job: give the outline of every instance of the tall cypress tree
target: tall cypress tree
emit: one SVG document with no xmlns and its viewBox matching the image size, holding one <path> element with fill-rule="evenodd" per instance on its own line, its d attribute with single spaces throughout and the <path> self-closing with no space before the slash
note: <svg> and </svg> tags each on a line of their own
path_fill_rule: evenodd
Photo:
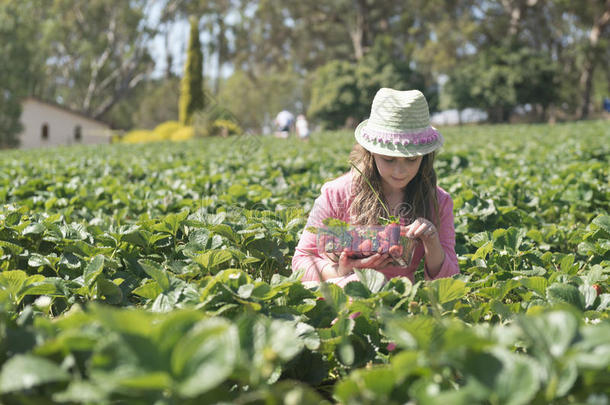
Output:
<svg viewBox="0 0 610 405">
<path fill-rule="evenodd" d="M 190 36 L 184 75 L 182 79 L 179 107 L 179 120 L 184 125 L 190 125 L 192 121 L 193 112 L 203 109 L 204 105 L 203 78 L 203 56 L 199 39 L 198 20 L 191 17 L 190 24 Z"/>
</svg>

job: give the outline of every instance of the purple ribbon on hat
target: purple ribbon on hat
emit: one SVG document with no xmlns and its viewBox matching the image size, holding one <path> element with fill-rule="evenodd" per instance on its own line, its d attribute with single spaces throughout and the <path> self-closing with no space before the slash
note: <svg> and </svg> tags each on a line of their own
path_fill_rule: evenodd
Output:
<svg viewBox="0 0 610 405">
<path fill-rule="evenodd" d="M 437 141 L 440 135 L 434 127 L 428 127 L 419 132 L 405 133 L 388 132 L 372 128 L 365 127 L 362 132 L 362 136 L 368 140 L 374 142 L 385 143 L 383 144 L 391 143 L 398 146 L 400 144 L 404 146 L 410 144 L 416 145 L 421 144 L 426 144 Z"/>
</svg>

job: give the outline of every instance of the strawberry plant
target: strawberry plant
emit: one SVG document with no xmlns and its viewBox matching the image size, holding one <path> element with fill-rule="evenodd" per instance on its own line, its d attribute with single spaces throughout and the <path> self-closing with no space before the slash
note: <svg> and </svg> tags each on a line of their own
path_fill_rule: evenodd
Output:
<svg viewBox="0 0 610 405">
<path fill-rule="evenodd" d="M 260 137 L 246 160 L 235 144 L 240 138 L 197 140 L 181 144 L 114 145 L 0 152 L 0 195 L 0 402 L 7 404 L 32 403 L 169 403 L 273 403 L 291 399 L 301 404 L 488 403 L 492 404 L 605 403 L 609 401 L 610 327 L 610 189 L 608 181 L 609 134 L 606 121 L 551 125 L 484 126 L 444 129 L 446 143 L 435 161 L 439 184 L 452 196 L 460 274 L 453 278 L 425 281 L 420 267 L 413 282 L 406 278 L 387 279 L 376 271 L 362 268 L 344 289 L 332 284 L 307 285 L 291 267 L 292 255 L 323 183 L 351 169 L 344 161 L 354 141 L 352 132 L 314 134 L 308 143 Z M 331 221 L 317 231 L 330 238 L 329 254 L 384 251 L 403 259 L 410 249 L 388 212 L 377 228 L 359 228 Z"/>
</svg>

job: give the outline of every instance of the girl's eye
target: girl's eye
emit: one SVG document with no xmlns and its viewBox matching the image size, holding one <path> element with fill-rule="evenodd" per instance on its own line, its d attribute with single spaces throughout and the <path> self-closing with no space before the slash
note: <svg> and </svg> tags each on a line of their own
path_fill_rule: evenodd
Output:
<svg viewBox="0 0 610 405">
<path fill-rule="evenodd" d="M 394 161 L 394 159 L 388 159 L 384 158 L 383 160 L 386 162 L 390 163 Z"/>
</svg>

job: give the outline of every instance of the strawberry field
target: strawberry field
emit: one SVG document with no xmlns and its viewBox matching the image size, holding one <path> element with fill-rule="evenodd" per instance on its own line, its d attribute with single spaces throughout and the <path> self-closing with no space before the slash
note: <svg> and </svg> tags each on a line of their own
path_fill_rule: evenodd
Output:
<svg viewBox="0 0 610 405">
<path fill-rule="evenodd" d="M 309 142 L 252 136 L 142 145 L 114 145 L 0 153 L 0 402 L 6 404 L 80 403 L 85 404 L 315 404 L 324 403 L 363 404 L 563 404 L 574 403 L 607 404 L 610 400 L 610 129 L 606 121 L 546 126 L 481 126 L 444 129 L 446 143 L 435 163 L 440 184 L 454 199 L 456 248 L 462 273 L 454 278 L 425 282 L 420 268 L 413 283 L 400 277 L 385 283 L 383 276 L 372 270 L 359 271 L 359 280 L 342 289 L 334 285 L 304 286 L 291 271 L 292 254 L 323 183 L 349 170 L 348 155 L 354 141 L 352 132 L 316 133 Z"/>
</svg>

